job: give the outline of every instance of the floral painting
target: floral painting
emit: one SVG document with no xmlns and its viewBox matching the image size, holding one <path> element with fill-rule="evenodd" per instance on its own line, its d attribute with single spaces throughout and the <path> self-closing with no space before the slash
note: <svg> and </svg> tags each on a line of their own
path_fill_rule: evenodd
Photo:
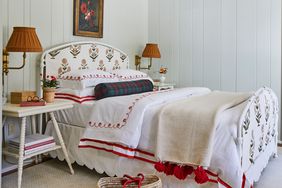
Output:
<svg viewBox="0 0 282 188">
<path fill-rule="evenodd" d="M 74 0 L 74 35 L 101 38 L 103 37 L 103 1 L 105 0 Z"/>
</svg>

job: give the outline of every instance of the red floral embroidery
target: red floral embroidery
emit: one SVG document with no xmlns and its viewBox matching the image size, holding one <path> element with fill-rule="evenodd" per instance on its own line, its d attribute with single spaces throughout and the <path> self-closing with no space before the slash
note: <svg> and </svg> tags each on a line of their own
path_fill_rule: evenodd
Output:
<svg viewBox="0 0 282 188">
<path fill-rule="evenodd" d="M 102 75 L 96 74 L 94 75 L 90 74 L 88 75 L 83 75 L 80 77 L 81 76 L 76 77 L 70 76 L 62 76 L 58 79 L 67 80 L 75 80 L 79 81 L 87 79 L 96 78 L 114 78 L 114 76 L 112 75 Z"/>
<path fill-rule="evenodd" d="M 134 100 L 128 108 L 128 112 L 125 114 L 124 118 L 122 118 L 121 122 L 113 124 L 104 123 L 98 122 L 100 123 L 94 122 L 89 122 L 89 126 L 91 127 L 102 128 L 119 128 L 119 129 L 126 125 L 128 119 L 133 109 L 137 102 L 144 98 L 154 94 L 161 93 L 169 92 L 172 90 L 162 90 L 164 91 L 153 92 L 149 92 L 142 95 L 135 99 Z M 173 175 L 173 172 L 172 173 Z"/>
</svg>

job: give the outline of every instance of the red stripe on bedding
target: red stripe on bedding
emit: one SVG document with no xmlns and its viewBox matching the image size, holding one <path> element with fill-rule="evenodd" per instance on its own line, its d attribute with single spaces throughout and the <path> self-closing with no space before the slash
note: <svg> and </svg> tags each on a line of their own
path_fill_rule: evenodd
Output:
<svg viewBox="0 0 282 188">
<path fill-rule="evenodd" d="M 121 153 L 111 150 L 110 149 L 102 148 L 95 146 L 88 145 L 85 145 L 81 146 L 77 146 L 80 148 L 93 148 L 98 150 L 102 150 L 108 152 L 110 152 L 119 156 L 120 156 L 133 159 L 133 158 L 146 162 L 154 164 L 156 163 L 155 161 L 151 161 L 151 160 L 136 156 L 131 156 Z"/>
<path fill-rule="evenodd" d="M 84 138 L 80 140 L 82 142 L 87 141 L 91 142 L 95 142 L 111 146 L 119 147 L 119 148 L 133 152 L 137 152 L 147 155 L 154 157 L 154 154 L 144 151 L 143 151 L 139 149 L 130 148 L 119 144 L 113 143 L 108 142 L 99 140 Z"/>
<path fill-rule="evenodd" d="M 73 101 L 77 103 L 82 103 L 88 101 L 92 101 L 96 99 L 86 99 L 79 101 L 81 100 L 77 100 L 69 97 L 63 97 L 55 96 L 56 99 L 64 99 Z"/>
<path fill-rule="evenodd" d="M 59 95 L 67 96 L 72 97 L 79 99 L 91 98 L 95 99 L 95 96 L 85 96 L 81 97 L 76 95 L 65 93 L 55 93 L 56 96 Z"/>
</svg>

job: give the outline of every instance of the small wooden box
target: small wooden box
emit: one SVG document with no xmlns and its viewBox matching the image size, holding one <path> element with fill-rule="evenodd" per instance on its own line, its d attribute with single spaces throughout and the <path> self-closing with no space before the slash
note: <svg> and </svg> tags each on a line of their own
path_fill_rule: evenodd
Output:
<svg viewBox="0 0 282 188">
<path fill-rule="evenodd" d="M 30 95 L 32 97 L 36 96 L 36 91 L 19 91 L 17 92 L 11 92 L 11 104 L 19 104 L 24 101 L 27 101 L 27 99 Z"/>
</svg>

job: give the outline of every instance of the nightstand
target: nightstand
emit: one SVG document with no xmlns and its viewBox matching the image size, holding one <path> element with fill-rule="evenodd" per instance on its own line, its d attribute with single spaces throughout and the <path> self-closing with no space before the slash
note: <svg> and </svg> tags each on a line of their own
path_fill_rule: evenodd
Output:
<svg viewBox="0 0 282 188">
<path fill-rule="evenodd" d="M 157 91 L 170 89 L 174 89 L 175 84 L 173 83 L 168 83 L 154 82 L 154 90 Z"/>
<path fill-rule="evenodd" d="M 22 187 L 21 186 L 23 167 L 23 162 L 24 160 L 40 154 L 48 152 L 53 150 L 62 149 L 69 167 L 71 174 L 74 174 L 74 172 L 70 162 L 66 148 L 56 120 L 54 115 L 54 111 L 56 111 L 71 108 L 73 107 L 73 103 L 69 101 L 59 100 L 54 101 L 56 102 L 51 103 L 47 103 L 46 106 L 21 107 L 17 104 L 13 104 L 7 103 L 3 106 L 3 116 L 10 117 L 16 117 L 21 118 L 20 144 L 19 149 L 19 154 L 14 153 L 10 152 L 6 149 L 3 150 L 3 154 L 17 158 L 18 158 L 18 188 Z M 60 143 L 60 145 L 56 145 L 53 147 L 43 150 L 34 153 L 29 155 L 24 155 L 24 148 L 26 128 L 26 117 L 31 116 L 33 120 L 36 115 L 45 114 L 43 113 L 48 113 L 50 116 Z M 35 121 L 32 121 L 33 133 L 35 133 Z"/>
</svg>

